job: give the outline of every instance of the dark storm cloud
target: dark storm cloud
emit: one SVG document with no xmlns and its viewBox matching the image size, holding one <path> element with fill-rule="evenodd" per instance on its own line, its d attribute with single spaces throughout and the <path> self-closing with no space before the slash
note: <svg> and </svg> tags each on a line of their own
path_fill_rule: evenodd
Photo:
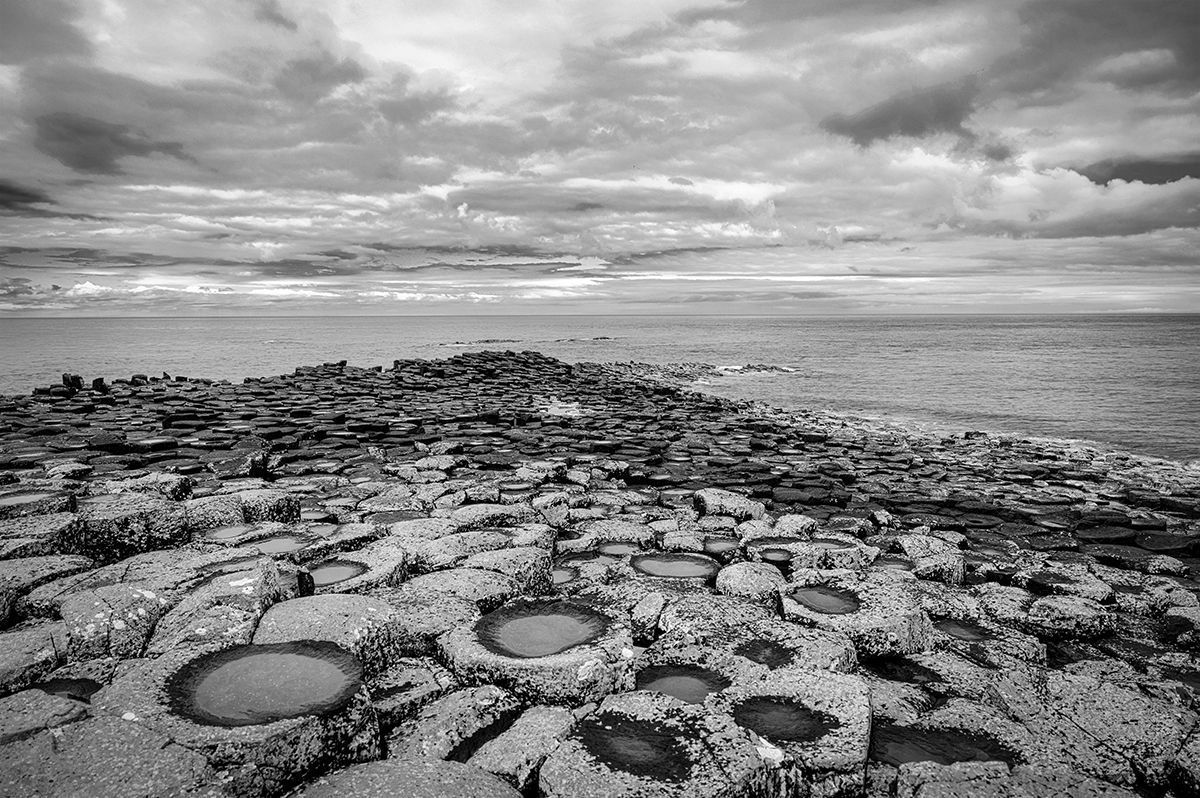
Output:
<svg viewBox="0 0 1200 798">
<path fill-rule="evenodd" d="M 359 63 L 351 58 L 338 58 L 323 50 L 319 55 L 295 59 L 286 63 L 274 81 L 275 87 L 284 95 L 294 100 L 306 102 L 313 102 L 326 96 L 341 85 L 362 82 L 368 75 Z"/>
<path fill-rule="evenodd" d="M 1012 93 L 1034 93 L 1069 82 L 1090 69 L 1100 69 L 1098 76 L 1118 86 L 1130 88 L 1150 88 L 1191 93 L 1200 81 L 1200 4 L 1194 0 L 1036 0 L 1021 7 L 1018 13 L 1026 31 L 1021 47 L 997 63 L 993 69 L 1003 87 Z"/>
<path fill-rule="evenodd" d="M 75 4 L 66 0 L 3 0 L 0 7 L 0 64 L 20 64 L 28 61 L 63 56 L 88 56 L 92 50 L 91 45 L 72 23 L 81 15 Z"/>
<path fill-rule="evenodd" d="M 1152 159 L 1110 159 L 1097 162 L 1076 170 L 1096 184 L 1105 185 L 1114 180 L 1122 180 L 1128 182 L 1139 181 L 1146 184 L 1161 185 L 1174 182 L 1186 178 L 1200 178 L 1200 154 L 1190 154 L 1174 158 Z"/>
<path fill-rule="evenodd" d="M 40 190 L 24 186 L 8 180 L 0 179 L 0 215 L 45 218 L 85 220 L 95 220 L 101 218 L 93 215 L 61 212 L 38 206 L 58 204 L 50 196 Z"/>
<path fill-rule="evenodd" d="M 185 153 L 180 142 L 154 141 L 145 132 L 126 125 L 115 124 L 91 117 L 69 112 L 56 112 L 38 117 L 35 121 L 37 149 L 79 172 L 114 175 L 123 173 L 117 161 L 132 156 L 148 156 L 158 152 L 193 164 L 195 160 Z"/>
<path fill-rule="evenodd" d="M 882 102 L 852 114 L 832 114 L 820 123 L 821 128 L 829 132 L 847 137 L 863 148 L 874 142 L 898 136 L 921 137 L 936 133 L 953 133 L 968 139 L 974 136 L 962 126 L 973 111 L 978 88 L 973 79 L 942 84 L 924 89 L 915 89 L 892 97 Z"/>
<path fill-rule="evenodd" d="M 26 209 L 33 205 L 42 204 L 53 204 L 53 200 L 49 196 L 38 190 L 22 186 L 6 180 L 0 179 L 0 210 L 13 211 L 18 211 Z"/>
<path fill-rule="evenodd" d="M 256 4 L 255 19 L 295 32 L 298 28 L 298 24 L 284 13 L 277 0 L 261 0 Z"/>
</svg>

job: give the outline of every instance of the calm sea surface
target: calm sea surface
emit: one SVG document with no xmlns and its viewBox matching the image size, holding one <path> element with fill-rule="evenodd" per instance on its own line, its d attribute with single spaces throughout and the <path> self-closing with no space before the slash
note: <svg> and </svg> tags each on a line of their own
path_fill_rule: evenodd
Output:
<svg viewBox="0 0 1200 798">
<path fill-rule="evenodd" d="M 1127 450 L 1176 459 L 1200 459 L 1200 316 L 1050 316 L 794 317 L 622 316 L 57 319 L 0 319 L 0 394 L 28 393 L 34 386 L 58 382 L 62 371 L 111 379 L 141 372 L 232 379 L 290 372 L 295 366 L 345 359 L 356 366 L 389 365 L 393 359 L 446 357 L 472 349 L 532 349 L 570 361 L 703 362 L 725 367 L 756 363 L 793 367 L 792 373 L 729 374 L 710 381 L 702 389 L 732 397 L 758 399 L 779 407 L 828 409 L 951 430 L 982 429 L 1036 436 L 1084 439 Z M 507 339 L 500 343 L 469 344 L 484 339 Z"/>
</svg>

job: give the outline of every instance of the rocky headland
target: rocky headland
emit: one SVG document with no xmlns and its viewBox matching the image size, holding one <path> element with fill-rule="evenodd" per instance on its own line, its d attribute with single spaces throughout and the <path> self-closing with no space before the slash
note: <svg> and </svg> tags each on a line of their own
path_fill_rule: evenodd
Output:
<svg viewBox="0 0 1200 798">
<path fill-rule="evenodd" d="M 1193 796 L 1200 789 L 1200 473 L 1179 464 L 1074 444 L 973 432 L 945 437 L 821 412 L 787 413 L 692 392 L 683 386 L 713 367 L 565 363 L 531 352 L 481 352 L 365 370 L 337 362 L 235 384 L 177 377 L 85 381 L 74 374 L 29 396 L 0 398 L 0 796 L 537 796 L 880 797 Z"/>
</svg>

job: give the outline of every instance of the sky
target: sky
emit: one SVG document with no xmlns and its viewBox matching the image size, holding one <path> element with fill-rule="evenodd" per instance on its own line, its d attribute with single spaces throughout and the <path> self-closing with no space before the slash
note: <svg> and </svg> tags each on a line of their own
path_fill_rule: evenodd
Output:
<svg viewBox="0 0 1200 798">
<path fill-rule="evenodd" d="M 1200 3 L 1192 0 L 515 0 L 0 0 L 0 316 L 302 314 L 1200 312 Z"/>
</svg>

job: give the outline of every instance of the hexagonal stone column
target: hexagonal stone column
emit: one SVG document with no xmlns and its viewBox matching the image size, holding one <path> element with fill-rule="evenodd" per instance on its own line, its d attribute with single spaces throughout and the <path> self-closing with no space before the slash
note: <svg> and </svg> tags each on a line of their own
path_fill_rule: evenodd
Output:
<svg viewBox="0 0 1200 798">
<path fill-rule="evenodd" d="M 597 700 L 623 685 L 633 652 L 628 624 L 594 606 L 567 600 L 545 599 L 518 599 L 499 608 L 470 626 L 453 630 L 438 641 L 444 657 L 459 678 L 469 684 L 497 684 L 532 702 L 575 705 Z"/>
<path fill-rule="evenodd" d="M 173 742 L 204 756 L 213 769 L 227 774 L 223 788 L 229 794 L 249 796 L 278 796 L 299 783 L 342 766 L 378 758 L 380 751 L 379 726 L 364 685 L 361 662 L 342 647 L 323 641 L 298 641 L 265 645 L 243 645 L 220 649 L 171 651 L 128 672 L 92 697 L 93 709 L 162 733 Z"/>
<path fill-rule="evenodd" d="M 775 675 L 755 683 L 734 686 L 714 698 L 715 706 L 729 712 L 738 724 L 753 733 L 761 756 L 778 768 L 771 782 L 779 795 L 851 796 L 861 794 L 871 731 L 871 704 L 869 688 L 861 678 L 847 674 L 792 669 L 784 675 Z"/>
<path fill-rule="evenodd" d="M 905 572 L 885 571 L 867 574 L 861 578 L 845 572 L 800 572 L 790 587 L 780 592 L 783 617 L 796 623 L 846 634 L 853 641 L 859 656 L 881 656 L 912 653 L 928 649 L 932 641 L 932 625 L 929 617 L 917 602 L 911 585 L 912 577 Z"/>
<path fill-rule="evenodd" d="M 629 798 L 647 796 L 658 798 L 729 798 L 762 794 L 759 789 L 769 770 L 747 734 L 729 716 L 658 693 L 638 692 L 608 697 L 596 712 L 586 717 L 544 763 L 539 774 L 540 794 L 545 798 Z"/>
</svg>

